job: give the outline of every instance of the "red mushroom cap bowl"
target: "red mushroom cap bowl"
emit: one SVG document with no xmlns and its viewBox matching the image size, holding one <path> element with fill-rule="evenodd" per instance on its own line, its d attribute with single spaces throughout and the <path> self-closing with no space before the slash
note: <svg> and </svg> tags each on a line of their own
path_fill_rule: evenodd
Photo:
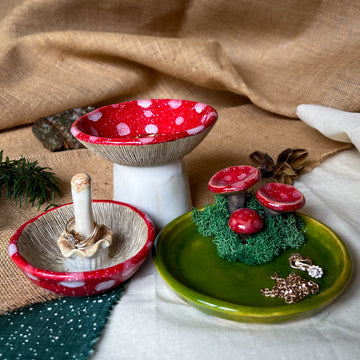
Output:
<svg viewBox="0 0 360 360">
<path fill-rule="evenodd" d="M 166 99 L 149 99 L 147 100 L 137 100 L 101 107 L 77 119 L 72 126 L 71 132 L 81 143 L 95 153 L 117 164 L 131 166 L 155 166 L 177 161 L 191 151 L 204 139 L 218 118 L 217 111 L 210 106 L 202 103 L 184 100 Z"/>
<path fill-rule="evenodd" d="M 93 207 L 95 221 L 108 227 L 113 231 L 113 241 L 109 251 L 110 265 L 106 268 L 91 271 L 77 272 L 67 272 L 65 268 L 65 259 L 58 248 L 57 241 L 64 229 L 67 220 L 73 216 L 73 204 L 63 205 L 43 213 L 22 225 L 11 238 L 8 249 L 10 257 L 29 279 L 37 285 L 55 293 L 68 296 L 86 296 L 101 293 L 118 285 L 130 278 L 139 268 L 151 250 L 155 237 L 155 228 L 148 216 L 131 205 L 111 200 L 93 200 Z"/>
<path fill-rule="evenodd" d="M 245 165 L 239 165 L 237 166 L 232 166 L 221 170 L 212 176 L 208 184 L 208 188 L 211 192 L 219 194 L 227 194 L 227 195 L 238 192 L 243 191 L 247 189 L 259 181 L 261 176 L 260 171 L 256 168 L 251 166 Z"/>
<path fill-rule="evenodd" d="M 305 204 L 305 199 L 302 193 L 297 189 L 291 185 L 280 183 L 268 183 L 263 186 L 257 190 L 256 195 L 257 200 L 263 205 L 268 208 L 272 210 L 282 212 L 282 211 L 287 212 L 295 211 L 301 209 Z"/>
</svg>

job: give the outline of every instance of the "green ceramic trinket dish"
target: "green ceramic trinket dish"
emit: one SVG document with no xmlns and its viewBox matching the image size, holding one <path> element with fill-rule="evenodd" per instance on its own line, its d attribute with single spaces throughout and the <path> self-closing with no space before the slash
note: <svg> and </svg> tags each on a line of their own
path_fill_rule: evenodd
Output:
<svg viewBox="0 0 360 360">
<path fill-rule="evenodd" d="M 298 213 L 303 219 L 306 224 L 302 230 L 306 237 L 306 244 L 299 249 L 291 249 L 286 251 L 267 264 L 254 266 L 238 262 L 234 263 L 227 262 L 219 257 L 215 245 L 211 240 L 199 234 L 189 212 L 177 218 L 167 225 L 157 236 L 153 250 L 153 258 L 156 268 L 165 280 L 181 298 L 191 305 L 208 314 L 240 322 L 257 323 L 273 323 L 294 320 L 311 316 L 321 311 L 338 297 L 345 288 L 350 279 L 352 271 L 352 264 L 349 252 L 342 240 L 327 226 L 309 216 Z M 286 304 L 282 299 L 265 297 L 259 291 L 264 288 L 272 288 L 276 282 L 270 278 L 274 273 L 278 273 L 280 277 L 286 278 L 292 272 L 318 283 L 320 288 L 319 292 L 295 304 Z M 325 272 L 321 279 L 313 279 L 306 272 L 292 269 L 289 265 L 289 257 L 294 251 L 309 258 Z"/>
</svg>

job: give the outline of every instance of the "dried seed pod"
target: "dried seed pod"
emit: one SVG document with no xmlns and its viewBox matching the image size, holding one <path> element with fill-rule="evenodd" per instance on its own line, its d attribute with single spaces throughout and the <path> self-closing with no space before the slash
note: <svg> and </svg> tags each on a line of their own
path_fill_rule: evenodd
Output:
<svg viewBox="0 0 360 360">
<path fill-rule="evenodd" d="M 275 168 L 273 174 L 274 179 L 278 182 L 286 184 L 291 185 L 296 178 L 297 178 L 297 174 L 295 170 L 292 167 L 292 166 L 285 162 L 281 163 L 278 163 Z"/>
<path fill-rule="evenodd" d="M 293 154 L 293 150 L 291 148 L 287 148 L 280 153 L 277 158 L 277 163 L 289 162 L 288 161 L 289 157 Z"/>
<path fill-rule="evenodd" d="M 308 152 L 304 149 L 293 149 L 287 148 L 289 149 L 286 149 L 280 153 L 277 159 L 277 164 L 285 162 L 292 166 L 294 170 L 299 171 L 303 169 L 303 165 L 308 155 Z"/>
<path fill-rule="evenodd" d="M 276 165 L 274 165 L 273 159 L 266 153 L 258 151 L 253 152 L 250 156 L 251 159 L 258 164 L 258 169 L 260 170 L 262 178 L 270 177 L 272 176 L 278 182 L 279 182 L 291 185 L 297 177 L 297 173 L 304 168 L 304 163 L 309 153 L 304 149 L 295 149 L 287 148 L 281 152 L 278 156 Z"/>
<path fill-rule="evenodd" d="M 259 171 L 260 169 L 261 177 L 264 178 L 271 177 L 273 174 L 274 166 L 274 162 L 272 158 L 266 153 L 260 152 L 261 151 L 256 151 L 251 154 L 250 153 L 250 157 L 258 166 Z"/>
<path fill-rule="evenodd" d="M 293 168 L 294 170 L 298 171 L 302 170 L 304 166 L 303 165 L 308 155 L 308 152 L 304 149 L 294 149 L 288 161 Z"/>
</svg>

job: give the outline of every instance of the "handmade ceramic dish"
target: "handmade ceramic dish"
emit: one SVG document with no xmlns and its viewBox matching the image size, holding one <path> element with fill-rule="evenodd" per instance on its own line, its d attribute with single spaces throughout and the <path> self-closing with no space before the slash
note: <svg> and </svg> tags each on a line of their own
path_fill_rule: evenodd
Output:
<svg viewBox="0 0 360 360">
<path fill-rule="evenodd" d="M 73 135 L 88 148 L 95 153 L 117 164 L 132 166 L 154 166 L 174 162 L 182 158 L 191 151 L 203 140 L 217 120 L 217 112 L 211 107 L 205 104 L 191 101 L 168 99 L 151 99 L 149 100 L 137 100 L 105 106 L 95 110 L 79 118 L 73 125 L 71 130 Z"/>
<path fill-rule="evenodd" d="M 81 117 L 75 121 L 71 129 L 73 135 L 89 149 L 98 155 L 114 163 L 113 176 L 114 200 L 120 201 L 132 204 L 139 208 L 149 215 L 157 227 L 161 228 L 175 218 L 191 209 L 191 201 L 188 177 L 182 158 L 196 147 L 207 135 L 217 120 L 217 113 L 211 106 L 197 102 L 184 100 L 166 99 L 151 99 L 147 100 L 137 100 L 105 106 L 95 110 Z"/>
<path fill-rule="evenodd" d="M 56 293 L 69 296 L 80 296 L 91 295 L 103 292 L 120 284 L 129 278 L 136 272 L 147 256 L 153 244 L 155 237 L 155 227 L 147 215 L 130 205 L 114 201 L 100 200 L 93 200 L 93 207 L 94 215 L 97 222 L 105 225 L 113 230 L 113 242 L 109 250 L 110 266 L 103 269 L 81 272 L 70 272 L 66 271 L 65 259 L 60 252 L 57 241 L 65 226 L 67 220 L 73 216 L 73 204 L 67 204 L 50 210 L 32 219 L 21 226 L 11 238 L 9 246 L 9 254 L 14 262 L 32 282 L 39 286 Z"/>
<path fill-rule="evenodd" d="M 242 322 L 265 323 L 281 322 L 311 316 L 322 310 L 338 297 L 345 288 L 351 277 L 352 267 L 351 259 L 348 251 L 341 239 L 329 228 L 320 222 L 308 216 L 300 214 L 306 224 L 302 231 L 306 237 L 306 245 L 295 251 L 311 258 L 314 264 L 321 266 L 324 271 L 323 277 L 316 280 L 320 288 L 320 292 L 294 304 L 286 304 L 282 299 L 265 297 L 259 292 L 263 288 L 272 288 L 276 283 L 270 278 L 275 272 L 285 279 L 292 271 L 305 278 L 310 279 L 305 272 L 289 268 L 289 257 L 294 250 L 288 250 L 272 261 L 266 264 L 258 266 L 253 266 L 242 263 L 230 263 L 220 258 L 217 253 L 216 247 L 211 240 L 200 235 L 191 219 L 191 212 L 179 217 L 166 226 L 157 236 L 153 250 L 153 259 L 160 274 L 179 296 L 191 305 L 206 313 L 228 319 Z"/>
</svg>

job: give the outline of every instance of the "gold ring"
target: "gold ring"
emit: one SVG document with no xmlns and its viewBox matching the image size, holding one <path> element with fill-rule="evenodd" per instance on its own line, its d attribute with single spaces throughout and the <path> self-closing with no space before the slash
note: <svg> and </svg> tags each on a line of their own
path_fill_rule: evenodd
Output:
<svg viewBox="0 0 360 360">
<path fill-rule="evenodd" d="M 94 220 L 94 226 L 93 231 L 88 238 L 84 238 L 79 234 L 77 232 L 75 236 L 76 229 L 70 229 L 73 224 L 75 224 L 75 217 L 71 217 L 67 222 L 65 226 L 65 237 L 74 249 L 75 248 L 83 250 L 91 246 L 96 240 L 99 234 L 100 227 Z"/>
</svg>

